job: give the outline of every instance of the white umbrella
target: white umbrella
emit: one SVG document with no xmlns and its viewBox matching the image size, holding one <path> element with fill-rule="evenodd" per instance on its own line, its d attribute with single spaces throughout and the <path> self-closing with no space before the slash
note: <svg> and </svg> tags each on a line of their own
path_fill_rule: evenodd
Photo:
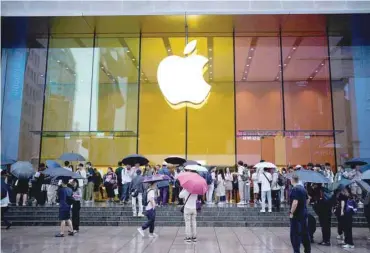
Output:
<svg viewBox="0 0 370 253">
<path fill-rule="evenodd" d="M 261 163 L 256 163 L 258 164 L 254 165 L 254 168 L 275 168 L 276 170 L 277 166 L 275 164 L 268 162 L 259 162 Z"/>
<path fill-rule="evenodd" d="M 189 170 L 199 172 L 208 172 L 208 169 L 202 166 L 198 165 L 187 165 L 186 167 L 185 165 L 185 170 Z"/>
</svg>

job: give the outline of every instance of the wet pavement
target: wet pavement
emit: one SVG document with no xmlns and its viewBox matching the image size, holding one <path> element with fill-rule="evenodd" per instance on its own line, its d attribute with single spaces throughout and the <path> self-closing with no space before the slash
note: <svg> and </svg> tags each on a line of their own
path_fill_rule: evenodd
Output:
<svg viewBox="0 0 370 253">
<path fill-rule="evenodd" d="M 198 242 L 188 244 L 184 242 L 184 227 L 160 227 L 155 230 L 159 237 L 153 238 L 146 237 L 142 238 L 137 232 L 135 227 L 82 227 L 79 234 L 72 237 L 67 235 L 65 238 L 55 238 L 54 236 L 58 231 L 58 227 L 13 227 L 8 230 L 1 229 L 1 253 L 8 253 L 12 252 L 27 253 L 46 252 L 55 253 L 59 252 L 88 253 L 114 253 L 118 252 L 127 253 L 190 253 L 200 252 L 209 253 L 284 253 L 293 252 L 291 246 L 289 238 L 289 228 L 260 228 L 238 227 L 234 228 L 222 227 L 202 227 L 198 228 Z M 332 230 L 332 246 L 328 247 L 315 244 L 312 245 L 312 253 L 345 253 L 349 252 L 362 253 L 370 253 L 370 242 L 367 238 L 370 231 L 366 228 L 354 228 L 353 232 L 356 248 L 352 249 L 344 250 L 337 245 L 335 227 Z M 317 238 L 321 237 L 321 233 L 316 231 L 315 236 Z"/>
</svg>

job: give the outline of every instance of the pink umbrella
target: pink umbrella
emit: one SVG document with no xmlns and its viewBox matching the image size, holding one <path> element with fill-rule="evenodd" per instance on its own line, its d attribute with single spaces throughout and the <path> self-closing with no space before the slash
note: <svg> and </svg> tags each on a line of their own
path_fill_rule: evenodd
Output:
<svg viewBox="0 0 370 253">
<path fill-rule="evenodd" d="M 206 193 L 208 189 L 208 187 L 205 179 L 200 176 L 199 174 L 192 172 L 184 172 L 179 174 L 178 179 L 180 183 L 181 186 L 189 192 L 189 193 L 194 194 L 202 195 Z"/>
</svg>

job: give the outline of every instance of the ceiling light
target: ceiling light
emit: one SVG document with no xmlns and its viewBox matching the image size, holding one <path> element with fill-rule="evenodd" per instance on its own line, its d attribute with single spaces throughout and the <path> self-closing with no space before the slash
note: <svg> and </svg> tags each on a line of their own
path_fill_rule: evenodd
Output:
<svg viewBox="0 0 370 253">
<path fill-rule="evenodd" d="M 212 65 L 209 66 L 212 67 Z"/>
<path fill-rule="evenodd" d="M 251 59 L 253 57 L 249 56 L 248 59 Z"/>
<path fill-rule="evenodd" d="M 309 77 L 311 79 L 314 77 L 311 77 L 313 76 Z"/>
<path fill-rule="evenodd" d="M 212 72 L 209 73 L 212 74 Z"/>
<path fill-rule="evenodd" d="M 60 63 L 60 60 L 57 60 L 57 63 Z"/>
<path fill-rule="evenodd" d="M 290 57 L 292 56 L 288 56 L 288 59 L 292 58 Z"/>
<path fill-rule="evenodd" d="M 245 73 L 248 73 L 246 70 Z"/>
<path fill-rule="evenodd" d="M 39 76 L 43 77 L 45 75 L 42 74 Z"/>
<path fill-rule="evenodd" d="M 284 64 L 285 67 L 287 64 Z"/>
<path fill-rule="evenodd" d="M 172 49 L 168 49 L 168 52 L 172 51 L 170 50 Z"/>
<path fill-rule="evenodd" d="M 101 69 L 104 69 L 104 66 L 102 66 Z"/>
<path fill-rule="evenodd" d="M 245 66 L 249 67 L 251 65 L 248 64 Z"/>
<path fill-rule="evenodd" d="M 127 53 L 130 53 L 130 50 L 127 50 Z"/>
<path fill-rule="evenodd" d="M 135 61 L 134 57 L 133 59 L 132 57 L 132 61 Z"/>
<path fill-rule="evenodd" d="M 321 63 L 321 66 L 324 66 L 324 63 Z"/>
<path fill-rule="evenodd" d="M 212 51 L 211 47 L 210 49 L 209 47 L 209 51 Z"/>
<path fill-rule="evenodd" d="M 293 47 L 293 50 L 296 50 L 296 47 Z"/>
<path fill-rule="evenodd" d="M 318 71 L 319 70 L 315 70 L 316 74 Z"/>
<path fill-rule="evenodd" d="M 212 60 L 212 57 L 208 58 L 211 60 Z"/>
<path fill-rule="evenodd" d="M 144 75 L 143 71 L 141 74 L 142 75 Z"/>
<path fill-rule="evenodd" d="M 244 77 L 241 79 L 245 80 L 247 78 Z"/>
<path fill-rule="evenodd" d="M 80 81 L 83 82 L 83 80 Z"/>
<path fill-rule="evenodd" d="M 67 70 L 70 68 L 66 67 L 66 71 Z"/>
<path fill-rule="evenodd" d="M 252 52 L 254 49 L 255 48 L 251 48 Z"/>
<path fill-rule="evenodd" d="M 110 76 L 110 73 L 107 73 L 108 76 Z"/>
</svg>

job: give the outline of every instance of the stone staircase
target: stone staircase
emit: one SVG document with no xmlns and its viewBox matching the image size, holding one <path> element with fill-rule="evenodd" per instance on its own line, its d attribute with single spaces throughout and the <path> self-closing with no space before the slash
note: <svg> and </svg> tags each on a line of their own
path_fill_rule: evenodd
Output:
<svg viewBox="0 0 370 253">
<path fill-rule="evenodd" d="M 288 214 L 290 210 L 286 207 L 282 208 L 280 212 L 266 213 L 259 213 L 260 208 L 231 206 L 219 207 L 208 207 L 203 207 L 197 218 L 198 226 L 203 227 L 285 227 L 289 226 L 289 219 Z M 105 207 L 93 206 L 87 206 L 81 207 L 80 220 L 81 226 L 139 226 L 147 219 L 143 218 L 132 217 L 131 207 L 127 206 L 123 207 L 118 205 Z M 11 207 L 6 215 L 16 226 L 56 226 L 59 224 L 58 217 L 58 207 L 36 207 L 28 206 L 26 207 Z M 180 211 L 180 207 L 170 206 L 157 208 L 156 226 L 184 226 L 183 216 Z M 363 209 L 361 207 L 354 218 L 353 227 L 366 227 L 367 225 Z M 331 220 L 334 227 L 338 224 L 334 215 Z M 310 213 L 314 213 L 310 208 Z"/>
</svg>

